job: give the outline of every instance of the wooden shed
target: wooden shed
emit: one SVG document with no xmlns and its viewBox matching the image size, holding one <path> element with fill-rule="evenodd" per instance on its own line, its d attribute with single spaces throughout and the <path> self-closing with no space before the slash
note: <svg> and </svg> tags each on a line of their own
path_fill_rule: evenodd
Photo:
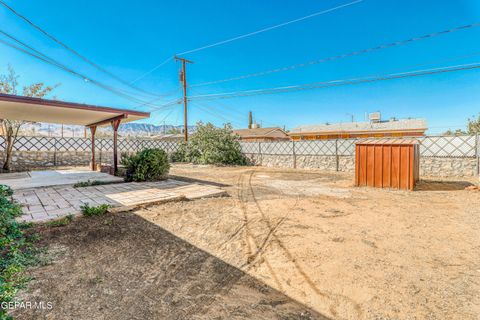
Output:
<svg viewBox="0 0 480 320">
<path fill-rule="evenodd" d="M 417 181 L 419 180 L 419 145 L 417 140 L 413 139 L 377 139 L 375 140 L 367 140 L 356 144 L 355 181 L 355 186 L 367 186 L 383 188 L 393 188 L 409 190 L 413 190 Z"/>
</svg>

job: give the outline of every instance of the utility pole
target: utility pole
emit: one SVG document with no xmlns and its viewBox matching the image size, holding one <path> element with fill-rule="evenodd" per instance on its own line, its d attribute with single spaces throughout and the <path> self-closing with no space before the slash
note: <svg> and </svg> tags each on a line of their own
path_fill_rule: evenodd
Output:
<svg viewBox="0 0 480 320">
<path fill-rule="evenodd" d="M 175 57 L 176 62 L 177 61 L 181 61 L 182 65 L 182 70 L 180 74 L 180 80 L 183 86 L 183 91 L 184 113 L 184 140 L 188 142 L 188 127 L 187 106 L 187 86 L 186 67 L 186 63 L 190 63 L 193 64 L 194 62 L 183 58 Z"/>
<path fill-rule="evenodd" d="M 346 115 L 350 116 L 351 120 L 351 122 L 355 122 L 354 118 L 355 120 L 355 118 L 354 114 L 347 113 Z"/>
</svg>

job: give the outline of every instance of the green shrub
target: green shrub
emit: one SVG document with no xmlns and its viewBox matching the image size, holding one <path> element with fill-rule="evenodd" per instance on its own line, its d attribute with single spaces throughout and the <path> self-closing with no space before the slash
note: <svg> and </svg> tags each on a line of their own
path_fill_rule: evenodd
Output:
<svg viewBox="0 0 480 320">
<path fill-rule="evenodd" d="M 9 197 L 13 195 L 13 191 L 9 186 L 5 185 L 0 185 L 0 196 L 7 197 Z"/>
<path fill-rule="evenodd" d="M 200 122 L 197 125 L 197 130 L 189 139 L 188 143 L 182 143 L 177 151 L 171 157 L 172 161 L 185 162 L 189 162 L 197 164 L 246 165 L 246 160 L 241 151 L 240 144 L 233 133 L 230 125 L 226 125 L 225 128 L 217 128 L 210 123 L 204 124 Z"/>
<path fill-rule="evenodd" d="M 167 153 L 160 149 L 146 149 L 134 155 L 126 155 L 122 156 L 121 164 L 126 167 L 126 174 L 125 181 L 152 181 L 164 179 L 168 173 L 170 167 Z"/>
<path fill-rule="evenodd" d="M 178 149 L 170 155 L 170 161 L 173 162 L 188 162 L 187 155 L 187 145 L 185 142 L 181 142 L 178 146 Z"/>
<path fill-rule="evenodd" d="M 111 206 L 107 204 L 103 204 L 98 206 L 90 206 L 89 204 L 85 204 L 81 206 L 81 209 L 84 216 L 88 217 L 95 216 L 99 216 L 103 215 L 107 212 L 110 207 Z"/>
<path fill-rule="evenodd" d="M 16 221 L 15 218 L 19 217 L 22 213 L 20 206 L 11 200 L 11 196 L 14 192 L 8 187 L 0 184 L 0 303 L 12 301 L 18 290 L 24 286 L 29 279 L 24 274 L 25 267 L 38 263 L 37 255 L 37 251 L 33 244 L 34 239 L 36 238 L 34 233 L 29 235 L 25 232 L 31 225 Z M 0 308 L 0 319 L 8 318 L 5 310 Z"/>
</svg>

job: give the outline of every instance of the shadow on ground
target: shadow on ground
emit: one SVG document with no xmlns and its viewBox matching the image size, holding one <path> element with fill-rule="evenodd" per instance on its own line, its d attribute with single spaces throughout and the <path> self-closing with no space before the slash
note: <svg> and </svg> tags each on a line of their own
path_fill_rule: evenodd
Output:
<svg viewBox="0 0 480 320">
<path fill-rule="evenodd" d="M 119 213 L 90 219 L 82 218 L 75 219 L 70 225 L 58 228 L 36 227 L 42 238 L 40 245 L 48 246 L 52 263 L 32 269 L 30 273 L 34 279 L 27 290 L 19 296 L 25 301 L 52 302 L 53 310 L 16 310 L 13 315 L 22 319 L 48 318 L 53 319 L 265 319 L 328 319 L 322 315 L 261 282 L 236 268 L 132 213 Z"/>
<path fill-rule="evenodd" d="M 207 180 L 200 179 L 188 177 L 177 175 L 172 175 L 170 174 L 167 178 L 190 183 L 197 183 L 215 186 L 218 187 L 226 187 L 231 186 L 228 184 L 220 183 Z"/>
<path fill-rule="evenodd" d="M 422 191 L 447 191 L 464 190 L 466 187 L 474 185 L 470 182 L 466 181 L 451 181 L 429 180 L 422 180 L 417 183 L 415 190 Z"/>
</svg>

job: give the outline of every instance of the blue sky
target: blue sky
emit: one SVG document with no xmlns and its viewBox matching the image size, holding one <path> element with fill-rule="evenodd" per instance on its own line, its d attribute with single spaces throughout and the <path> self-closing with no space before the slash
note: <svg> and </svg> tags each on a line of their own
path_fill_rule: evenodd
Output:
<svg viewBox="0 0 480 320">
<path fill-rule="evenodd" d="M 63 1 L 57 0 L 35 1 L 6 1 L 9 5 L 55 36 L 98 64 L 124 79 L 132 81 L 174 54 L 274 25 L 349 2 L 336 0 L 259 1 L 249 0 L 235 1 L 196 1 L 190 0 L 168 1 L 139 0 L 134 2 L 106 0 Z M 360 3 L 323 15 L 223 45 L 186 55 L 196 63 L 188 66 L 188 81 L 192 84 L 243 75 L 336 55 L 468 24 L 480 22 L 480 2 L 475 0 L 416 1 L 412 0 L 394 1 L 365 0 Z M 189 114 L 191 123 L 201 120 L 221 125 L 227 118 L 237 127 L 246 126 L 248 110 L 252 110 L 256 120 L 264 125 L 278 125 L 292 128 L 299 124 L 348 121 L 353 113 L 357 120 L 363 120 L 365 112 L 381 111 L 384 118 L 426 117 L 432 134 L 464 126 L 467 118 L 480 112 L 480 70 L 454 73 L 292 93 L 248 97 L 191 104 Z M 480 62 L 480 27 L 396 47 L 266 76 L 195 88 L 191 95 L 273 87 L 469 63 Z M 0 44 L 0 70 L 5 71 L 8 63 L 12 64 L 24 83 L 43 81 L 49 84 L 61 83 L 55 94 L 63 100 L 141 110 L 149 110 L 48 65 L 17 52 Z M 91 67 L 63 49 L 5 9 L 0 6 L 0 29 L 13 35 L 72 68 L 111 86 L 131 90 Z M 157 93 L 176 92 L 155 103 L 162 105 L 180 96 L 178 77 L 178 65 L 171 61 L 136 83 L 140 88 Z M 181 105 L 153 112 L 149 123 L 181 124 L 183 118 Z M 152 100 L 138 93 L 137 99 Z"/>
</svg>

